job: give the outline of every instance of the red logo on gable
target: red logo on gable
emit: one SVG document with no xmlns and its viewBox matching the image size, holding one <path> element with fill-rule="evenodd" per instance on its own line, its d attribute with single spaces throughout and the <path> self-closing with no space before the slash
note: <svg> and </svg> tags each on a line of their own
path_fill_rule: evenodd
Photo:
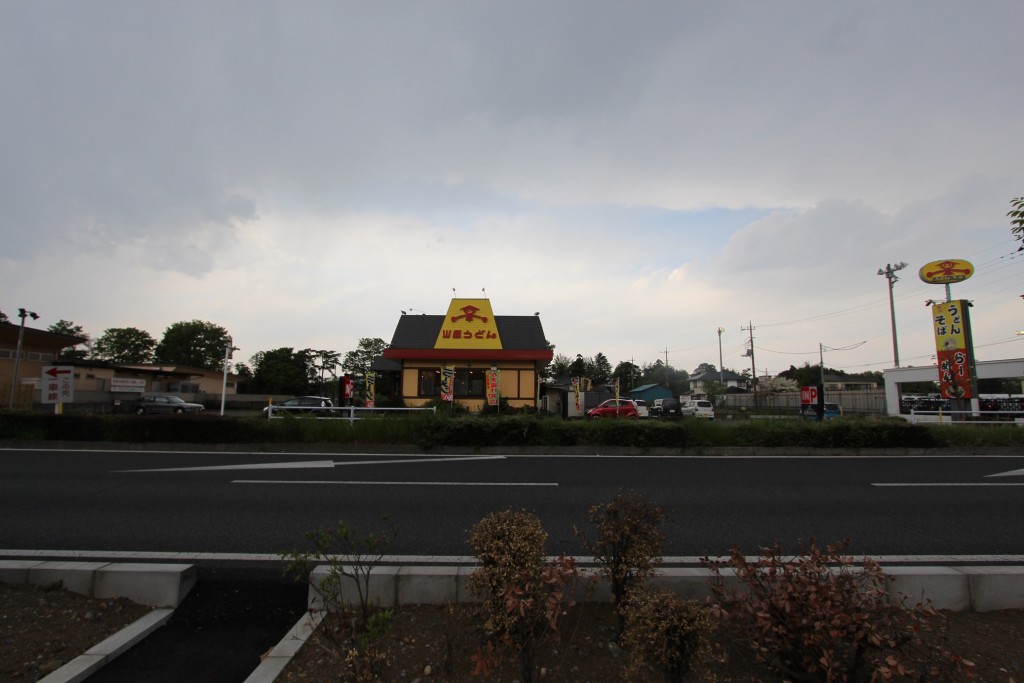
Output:
<svg viewBox="0 0 1024 683">
<path fill-rule="evenodd" d="M 451 319 L 452 322 L 456 322 L 461 319 L 465 320 L 467 322 L 472 322 L 475 320 L 479 320 L 484 323 L 488 321 L 487 317 L 477 315 L 479 308 L 471 305 L 466 306 L 461 308 L 463 315 L 457 316 L 453 316 Z"/>
</svg>

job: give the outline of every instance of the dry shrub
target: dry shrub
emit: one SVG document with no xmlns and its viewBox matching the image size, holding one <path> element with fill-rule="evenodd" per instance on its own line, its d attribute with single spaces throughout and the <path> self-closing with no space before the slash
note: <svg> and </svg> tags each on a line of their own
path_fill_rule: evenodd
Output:
<svg viewBox="0 0 1024 683">
<path fill-rule="evenodd" d="M 734 644 L 745 644 L 767 677 L 796 681 L 945 681 L 972 677 L 974 665 L 949 651 L 945 644 L 945 619 L 927 603 L 914 605 L 892 604 L 885 589 L 885 576 L 877 562 L 867 558 L 856 568 L 853 559 L 842 554 L 848 542 L 827 546 L 823 553 L 812 541 L 809 548 L 792 557 L 785 557 L 778 545 L 761 549 L 762 557 L 750 561 L 734 546 L 726 563 L 703 559 L 713 575 L 711 588 L 716 599 L 712 614 L 720 617 Z M 729 590 L 721 581 L 721 569 L 732 568 L 743 587 Z"/>
<path fill-rule="evenodd" d="M 625 626 L 619 642 L 630 652 L 630 662 L 625 674 L 628 678 L 646 680 L 644 673 L 653 666 L 661 670 L 667 683 L 676 683 L 685 680 L 707 650 L 707 635 L 710 623 L 708 607 L 690 600 L 680 599 L 672 593 L 639 589 L 631 592 L 620 610 L 625 618 Z"/>
</svg>

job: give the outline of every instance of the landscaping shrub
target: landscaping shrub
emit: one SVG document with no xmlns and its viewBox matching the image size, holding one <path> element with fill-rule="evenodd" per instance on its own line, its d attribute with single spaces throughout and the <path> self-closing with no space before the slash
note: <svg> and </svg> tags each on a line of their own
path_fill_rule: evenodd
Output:
<svg viewBox="0 0 1024 683">
<path fill-rule="evenodd" d="M 620 642 L 629 652 L 629 663 L 625 675 L 630 679 L 648 680 L 646 673 L 653 665 L 661 670 L 667 683 L 682 683 L 696 667 L 708 649 L 707 635 L 710 629 L 709 607 L 690 600 L 684 600 L 669 592 L 640 589 L 630 593 L 623 607 L 626 623 Z"/>
<path fill-rule="evenodd" d="M 845 543 L 820 549 L 812 541 L 808 549 L 787 558 L 778 546 L 762 549 L 759 559 L 747 559 L 735 546 L 726 562 L 703 560 L 712 573 L 711 587 L 716 600 L 712 611 L 735 644 L 744 643 L 768 676 L 790 681 L 949 680 L 956 674 L 970 675 L 973 665 L 952 653 L 943 645 L 943 617 L 928 604 L 891 604 L 885 589 L 885 576 L 878 564 L 869 558 L 857 569 L 852 559 L 842 554 Z M 727 588 L 720 574 L 725 567 L 733 570 L 742 587 Z"/>
<path fill-rule="evenodd" d="M 579 530 L 575 530 L 586 549 L 601 566 L 601 573 L 607 578 L 619 618 L 619 634 L 623 632 L 625 618 L 624 609 L 629 593 L 640 587 L 647 578 L 654 574 L 656 566 L 660 564 L 666 535 L 660 528 L 665 519 L 664 510 L 633 491 L 619 494 L 612 502 L 592 506 L 588 511 L 589 520 L 597 531 L 597 537 L 589 538 Z"/>
<path fill-rule="evenodd" d="M 534 675 L 534 660 L 537 648 L 542 642 L 559 639 L 558 621 L 574 603 L 575 580 L 581 575 L 574 559 L 562 557 L 551 562 L 545 562 L 544 545 L 547 537 L 537 516 L 523 511 L 504 510 L 487 515 L 470 530 L 469 543 L 481 565 L 470 577 L 469 585 L 474 594 L 481 598 L 487 618 L 485 627 L 494 639 L 474 654 L 475 672 L 484 676 L 501 663 L 501 646 L 516 653 L 524 683 L 531 683 Z"/>
</svg>

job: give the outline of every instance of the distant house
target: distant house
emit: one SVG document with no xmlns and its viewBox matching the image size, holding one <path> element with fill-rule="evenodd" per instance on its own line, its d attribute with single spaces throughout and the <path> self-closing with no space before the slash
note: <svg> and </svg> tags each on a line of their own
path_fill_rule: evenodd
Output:
<svg viewBox="0 0 1024 683">
<path fill-rule="evenodd" d="M 873 390 L 879 388 L 879 382 L 874 376 L 868 375 L 834 375 L 826 374 L 824 378 L 824 387 L 826 392 L 833 391 L 846 391 Z"/>
<path fill-rule="evenodd" d="M 646 401 L 648 405 L 652 404 L 654 400 L 661 398 L 671 398 L 673 395 L 670 389 L 657 384 L 646 384 L 634 388 L 629 391 L 630 398 L 634 400 L 639 399 Z"/>
<path fill-rule="evenodd" d="M 8 322 L 0 323 L 0 388 L 4 406 L 14 396 L 14 403 L 23 404 L 31 401 L 32 392 L 41 376 L 43 367 L 65 363 L 57 360 L 62 350 L 84 342 L 84 338 L 55 333 Z M 16 362 L 19 336 L 21 337 L 21 355 L 20 362 Z M 17 365 L 17 389 L 12 390 Z"/>
<path fill-rule="evenodd" d="M 689 376 L 691 395 L 695 396 L 708 394 L 705 383 L 711 381 L 724 383 L 727 391 L 745 391 L 749 389 L 749 382 L 748 378 L 730 371 L 725 370 L 720 373 L 718 371 L 701 373 Z"/>
</svg>

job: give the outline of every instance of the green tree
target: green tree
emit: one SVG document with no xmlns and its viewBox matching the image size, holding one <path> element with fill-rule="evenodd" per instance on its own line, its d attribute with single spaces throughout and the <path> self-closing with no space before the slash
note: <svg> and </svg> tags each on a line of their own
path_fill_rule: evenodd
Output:
<svg viewBox="0 0 1024 683">
<path fill-rule="evenodd" d="M 0 311 L 0 323 L 5 323 L 9 322 L 9 319 L 7 315 L 2 311 Z"/>
<path fill-rule="evenodd" d="M 716 374 L 718 373 L 717 367 L 713 364 L 704 362 L 694 369 L 693 375 L 698 375 L 707 373 Z"/>
<path fill-rule="evenodd" d="M 635 387 L 638 383 L 642 376 L 642 371 L 640 367 L 631 362 L 624 361 L 617 364 L 612 374 L 612 379 L 618 379 L 620 384 L 620 393 L 626 393 Z"/>
<path fill-rule="evenodd" d="M 246 385 L 250 393 L 303 395 L 309 392 L 310 378 L 310 363 L 311 357 L 307 350 L 296 351 L 289 346 L 272 350 L 258 352 L 251 357 L 252 376 Z"/>
<path fill-rule="evenodd" d="M 155 356 L 158 362 L 214 370 L 222 369 L 226 347 L 230 344 L 230 337 L 226 329 L 213 323 L 197 320 L 176 322 L 166 329 L 162 339 L 156 347 Z"/>
<path fill-rule="evenodd" d="M 1014 239 L 1023 242 L 1019 248 L 1018 246 L 1018 251 L 1024 250 L 1024 196 L 1011 199 L 1011 210 L 1007 215 L 1011 220 L 1011 231 L 1014 236 Z"/>
<path fill-rule="evenodd" d="M 721 396 L 725 395 L 727 388 L 725 384 L 716 379 L 714 380 L 704 380 L 702 384 L 708 400 L 717 405 L 717 398 Z"/>
<path fill-rule="evenodd" d="M 594 383 L 602 385 L 606 384 L 611 380 L 612 370 L 610 363 L 607 358 L 603 353 L 598 352 L 594 357 L 593 362 L 593 373 L 591 377 Z"/>
<path fill-rule="evenodd" d="M 89 349 L 90 341 L 89 336 L 84 332 L 83 327 L 72 322 L 61 319 L 47 328 L 48 331 L 58 334 L 77 337 L 85 339 L 85 343 L 62 349 L 59 355 L 59 359 L 84 359 L 88 357 L 90 353 Z"/>
<path fill-rule="evenodd" d="M 552 360 L 545 369 L 545 378 L 555 380 L 567 378 L 570 376 L 569 372 L 572 362 L 571 358 L 564 354 L 555 354 Z"/>
<path fill-rule="evenodd" d="M 341 361 L 341 355 L 339 352 L 327 350 L 316 350 L 311 352 L 311 358 L 316 376 L 319 395 L 335 395 L 338 393 L 332 389 L 330 394 L 324 394 L 324 387 L 327 375 L 331 378 L 327 383 L 332 386 L 336 386 L 337 372 L 337 368 Z"/>
<path fill-rule="evenodd" d="M 118 363 L 149 363 L 153 361 L 156 341 L 148 332 L 133 327 L 107 328 L 93 346 L 93 356 L 98 359 Z"/>
<path fill-rule="evenodd" d="M 381 356 L 388 345 L 382 338 L 361 338 L 356 349 L 346 353 L 341 364 L 344 371 L 352 376 L 356 393 L 365 395 L 365 379 L 370 373 L 372 364 L 374 359 Z"/>
</svg>

